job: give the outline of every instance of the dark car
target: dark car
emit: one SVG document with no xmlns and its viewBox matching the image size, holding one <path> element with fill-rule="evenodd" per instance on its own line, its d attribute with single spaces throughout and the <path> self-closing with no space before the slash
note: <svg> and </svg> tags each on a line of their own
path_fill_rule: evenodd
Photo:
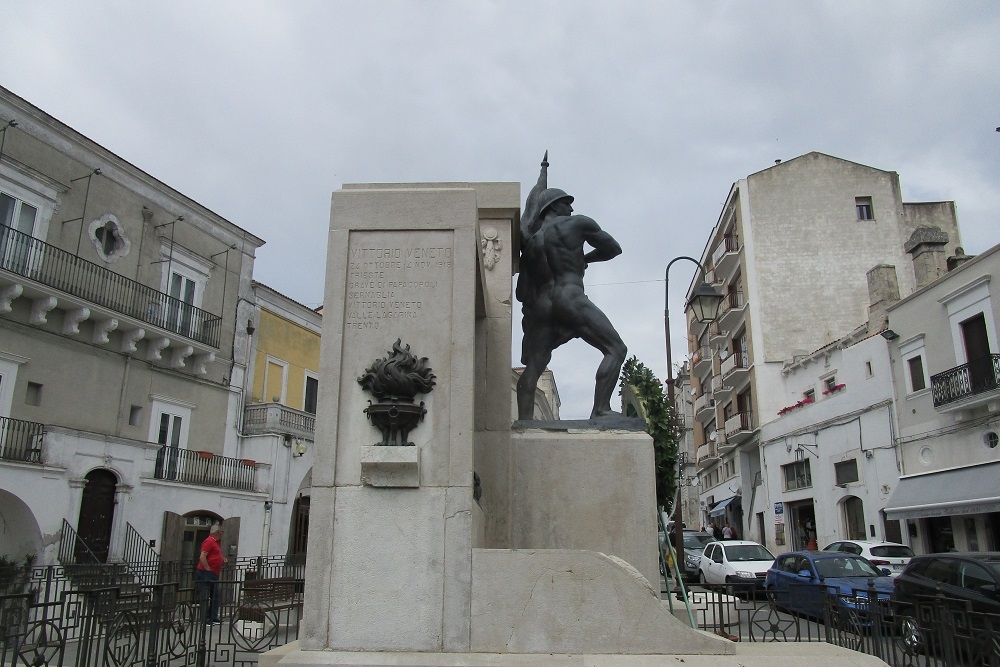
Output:
<svg viewBox="0 0 1000 667">
<path fill-rule="evenodd" d="M 706 544 L 714 540 L 712 534 L 685 530 L 683 534 L 684 551 L 685 549 L 683 574 L 685 581 L 693 582 L 698 580 L 699 576 L 699 568 L 700 560 L 703 549 Z"/>
<path fill-rule="evenodd" d="M 869 605 L 869 590 L 873 588 L 879 601 L 887 605 L 893 590 L 893 579 L 886 574 L 888 570 L 879 570 L 866 559 L 860 556 L 838 552 L 799 551 L 783 554 L 777 557 L 767 574 L 764 585 L 768 595 L 778 606 L 810 616 L 820 618 L 824 617 L 824 602 L 827 595 L 836 596 L 836 609 L 842 618 L 857 619 L 866 615 Z"/>
<path fill-rule="evenodd" d="M 1000 645 L 990 642 L 981 642 L 978 638 L 1000 636 L 1000 552 L 950 552 L 913 556 L 905 570 L 894 579 L 893 607 L 902 640 L 910 650 L 919 651 L 928 646 L 936 652 L 944 652 L 947 645 L 962 653 L 974 655 L 990 650 L 1000 658 Z"/>
</svg>

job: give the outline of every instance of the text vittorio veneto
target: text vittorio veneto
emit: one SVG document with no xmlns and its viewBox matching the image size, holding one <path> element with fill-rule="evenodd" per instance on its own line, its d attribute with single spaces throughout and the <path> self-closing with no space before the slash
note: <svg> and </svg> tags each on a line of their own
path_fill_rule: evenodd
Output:
<svg viewBox="0 0 1000 667">
<path fill-rule="evenodd" d="M 433 278 L 434 274 L 452 267 L 452 249 L 447 247 L 388 248 L 355 248 L 350 251 L 346 325 L 348 329 L 379 329 L 381 324 L 420 318 L 425 308 L 425 302 L 440 285 L 440 281 Z"/>
</svg>

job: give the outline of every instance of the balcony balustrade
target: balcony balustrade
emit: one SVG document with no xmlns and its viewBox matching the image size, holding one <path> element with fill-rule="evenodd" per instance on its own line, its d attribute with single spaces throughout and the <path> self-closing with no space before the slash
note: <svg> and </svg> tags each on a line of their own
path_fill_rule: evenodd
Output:
<svg viewBox="0 0 1000 667">
<path fill-rule="evenodd" d="M 709 342 L 713 347 L 722 348 L 727 346 L 729 335 L 729 331 L 721 328 L 717 322 L 712 322 L 709 327 Z"/>
<path fill-rule="evenodd" d="M 0 269 L 140 321 L 215 348 L 219 348 L 222 322 L 220 317 L 53 246 L 4 225 L 0 225 Z"/>
<path fill-rule="evenodd" d="M 277 403 L 248 404 L 244 409 L 243 432 L 247 435 L 278 434 L 313 439 L 315 431 L 315 414 L 299 411 Z"/>
<path fill-rule="evenodd" d="M 0 417 L 0 460 L 4 460 L 38 464 L 42 463 L 42 443 L 45 427 L 40 423 L 14 419 L 6 417 Z"/>
<path fill-rule="evenodd" d="M 692 371 L 694 375 L 701 377 L 711 370 L 712 364 L 712 356 L 711 349 L 707 346 L 700 346 L 693 354 L 691 360 Z"/>
<path fill-rule="evenodd" d="M 713 253 L 713 263 L 716 278 L 723 280 L 729 277 L 733 270 L 738 265 L 739 259 L 739 253 L 741 246 L 737 235 L 733 234 L 728 234 L 723 237 L 722 241 L 716 248 Z"/>
<path fill-rule="evenodd" d="M 723 330 L 732 331 L 737 330 L 737 326 L 744 313 L 746 302 L 745 304 L 744 295 L 742 291 L 734 291 L 729 293 L 724 297 L 722 310 L 717 321 L 718 326 Z"/>
<path fill-rule="evenodd" d="M 237 459 L 216 455 L 210 452 L 189 450 L 164 445 L 157 453 L 154 475 L 155 479 L 220 488 L 250 491 L 256 490 L 256 462 L 248 459 Z"/>
<path fill-rule="evenodd" d="M 754 433 L 753 417 L 752 413 L 746 411 L 742 411 L 734 414 L 726 419 L 724 427 L 726 439 L 730 446 L 734 447 L 749 439 Z"/>
<path fill-rule="evenodd" d="M 737 352 L 729 355 L 722 363 L 720 368 L 723 384 L 727 389 L 733 389 L 742 386 L 748 377 L 750 365 L 746 355 L 742 352 Z"/>
<path fill-rule="evenodd" d="M 934 407 L 944 411 L 972 407 L 992 401 L 1000 400 L 1000 353 L 992 355 L 964 364 L 935 375 L 931 377 L 931 384 Z"/>
<path fill-rule="evenodd" d="M 694 414 L 696 419 L 700 421 L 705 421 L 715 417 L 715 402 L 713 393 L 704 393 L 696 398 L 694 402 Z"/>
<path fill-rule="evenodd" d="M 720 459 L 717 454 L 713 443 L 708 443 L 698 447 L 696 454 L 696 465 L 699 470 L 709 467 Z"/>
</svg>

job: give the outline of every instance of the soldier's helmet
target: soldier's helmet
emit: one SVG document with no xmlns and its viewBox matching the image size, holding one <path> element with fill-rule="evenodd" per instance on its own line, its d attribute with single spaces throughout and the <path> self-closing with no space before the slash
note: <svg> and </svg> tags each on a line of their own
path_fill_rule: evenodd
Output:
<svg viewBox="0 0 1000 667">
<path fill-rule="evenodd" d="M 565 199 L 568 200 L 567 203 L 572 203 L 575 199 L 560 188 L 548 188 L 543 191 L 539 197 L 540 206 L 539 211 L 539 216 L 543 215 L 546 209 L 557 201 Z"/>
</svg>

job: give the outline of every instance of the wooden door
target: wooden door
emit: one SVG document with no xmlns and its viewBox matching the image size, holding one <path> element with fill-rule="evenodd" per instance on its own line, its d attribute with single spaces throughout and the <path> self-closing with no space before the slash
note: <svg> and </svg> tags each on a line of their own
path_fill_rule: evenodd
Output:
<svg viewBox="0 0 1000 667">
<path fill-rule="evenodd" d="M 107 562 L 110 546 L 114 516 L 117 476 L 108 470 L 96 469 L 86 475 L 86 484 L 83 490 L 80 513 L 77 524 L 77 533 L 79 538 L 101 563 Z M 77 562 L 87 561 L 83 548 L 78 548 Z"/>
</svg>

